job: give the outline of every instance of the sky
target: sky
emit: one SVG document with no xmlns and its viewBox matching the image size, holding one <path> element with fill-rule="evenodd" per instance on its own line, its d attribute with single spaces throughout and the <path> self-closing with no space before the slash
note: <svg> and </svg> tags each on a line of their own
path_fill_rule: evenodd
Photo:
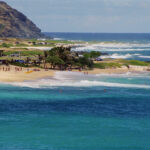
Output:
<svg viewBox="0 0 150 150">
<path fill-rule="evenodd" d="M 23 13 L 30 19 L 44 32 L 92 32 L 115 33 L 150 33 L 150 0 L 3 0 L 10 5 Z"/>
</svg>

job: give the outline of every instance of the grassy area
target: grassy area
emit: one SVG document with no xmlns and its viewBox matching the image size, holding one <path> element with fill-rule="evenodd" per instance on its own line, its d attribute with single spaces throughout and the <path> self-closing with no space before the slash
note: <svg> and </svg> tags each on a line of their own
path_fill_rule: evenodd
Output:
<svg viewBox="0 0 150 150">
<path fill-rule="evenodd" d="M 11 63 L 11 65 L 22 67 L 28 67 L 28 65 L 22 63 L 14 62 L 15 63 Z"/>
<path fill-rule="evenodd" d="M 134 60 L 114 60 L 110 62 L 108 61 L 107 63 L 106 61 L 104 62 L 94 63 L 94 68 L 104 69 L 109 68 L 119 68 L 123 66 L 135 65 L 136 66 L 150 66 L 150 63 L 142 61 Z"/>
<path fill-rule="evenodd" d="M 27 57 L 32 56 L 39 55 L 43 55 L 44 52 L 40 50 L 35 50 L 33 51 L 19 51 L 21 52 L 17 51 L 6 51 L 5 50 L 4 55 L 10 55 L 16 53 L 14 54 L 19 54 L 20 52 L 21 56 L 29 56 Z"/>
<path fill-rule="evenodd" d="M 0 45 L 0 48 L 9 48 L 13 46 L 12 44 L 10 44 L 4 43 Z"/>
<path fill-rule="evenodd" d="M 34 50 L 36 51 L 21 51 L 21 55 L 24 56 L 29 56 L 42 55 L 44 54 L 44 52 L 39 50 Z"/>
<path fill-rule="evenodd" d="M 104 69 L 109 68 L 120 68 L 122 65 L 123 64 L 112 62 L 108 63 L 96 63 L 94 64 L 94 68 Z"/>
<path fill-rule="evenodd" d="M 28 47 L 28 45 L 26 44 L 20 43 L 22 44 L 16 44 L 15 47 Z"/>
<path fill-rule="evenodd" d="M 72 44 L 81 43 L 85 43 L 83 42 L 75 42 L 77 41 L 73 42 L 75 41 L 62 40 L 53 40 L 49 39 L 44 41 L 40 40 L 32 39 L 28 41 L 33 42 L 47 42 L 49 44 L 60 44 L 58 43 L 65 44 Z"/>
<path fill-rule="evenodd" d="M 143 66 L 149 66 L 150 64 L 150 63 L 142 61 L 136 60 L 122 60 L 119 62 L 125 65 L 130 65 Z"/>
</svg>

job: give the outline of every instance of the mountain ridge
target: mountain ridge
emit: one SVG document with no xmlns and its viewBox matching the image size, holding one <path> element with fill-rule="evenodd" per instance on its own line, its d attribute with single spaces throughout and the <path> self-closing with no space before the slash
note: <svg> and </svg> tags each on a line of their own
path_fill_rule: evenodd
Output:
<svg viewBox="0 0 150 150">
<path fill-rule="evenodd" d="M 27 38 L 37 38 L 44 37 L 44 35 L 42 34 L 40 29 L 29 19 L 22 13 L 15 9 L 9 6 L 6 2 L 2 1 L 0 1 L 0 37 L 10 37 Z"/>
</svg>

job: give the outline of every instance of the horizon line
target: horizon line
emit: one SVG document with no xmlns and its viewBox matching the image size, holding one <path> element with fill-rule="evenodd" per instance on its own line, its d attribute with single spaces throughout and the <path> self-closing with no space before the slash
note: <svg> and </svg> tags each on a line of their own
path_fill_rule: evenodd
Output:
<svg viewBox="0 0 150 150">
<path fill-rule="evenodd" d="M 150 32 L 72 32 L 68 31 L 64 32 L 66 31 L 61 32 L 57 31 L 42 31 L 42 33 L 85 33 L 98 34 L 150 34 Z"/>
</svg>

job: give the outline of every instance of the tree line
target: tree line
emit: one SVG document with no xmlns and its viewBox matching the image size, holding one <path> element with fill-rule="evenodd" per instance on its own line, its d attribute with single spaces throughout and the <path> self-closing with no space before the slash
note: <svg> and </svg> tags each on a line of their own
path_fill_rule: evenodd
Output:
<svg viewBox="0 0 150 150">
<path fill-rule="evenodd" d="M 83 68 L 81 69 L 89 68 L 93 68 L 94 64 L 95 57 L 96 58 L 98 57 L 102 54 L 99 52 L 94 51 L 88 52 L 86 52 L 81 56 L 80 57 L 78 52 L 72 52 L 70 47 L 57 47 L 53 48 L 48 52 L 46 51 L 44 52 L 45 58 L 45 63 L 50 63 L 52 69 L 55 69 L 56 67 L 61 70 L 66 70 L 68 68 Z"/>
</svg>

